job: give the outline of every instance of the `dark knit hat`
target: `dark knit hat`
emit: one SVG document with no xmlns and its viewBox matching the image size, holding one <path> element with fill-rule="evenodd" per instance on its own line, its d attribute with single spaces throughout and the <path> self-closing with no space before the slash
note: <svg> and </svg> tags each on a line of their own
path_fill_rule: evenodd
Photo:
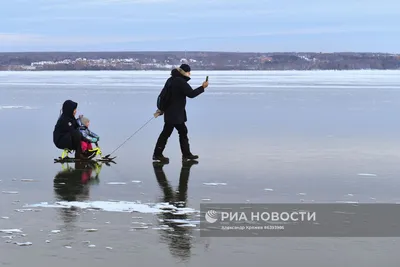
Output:
<svg viewBox="0 0 400 267">
<path fill-rule="evenodd" d="M 190 66 L 186 64 L 182 64 L 180 67 L 180 69 L 181 69 L 186 72 L 190 72 L 191 70 Z"/>
</svg>

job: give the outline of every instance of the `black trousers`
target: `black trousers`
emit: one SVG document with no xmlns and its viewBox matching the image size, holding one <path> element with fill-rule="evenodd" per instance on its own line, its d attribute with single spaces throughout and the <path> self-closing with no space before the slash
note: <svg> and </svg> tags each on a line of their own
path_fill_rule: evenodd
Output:
<svg viewBox="0 0 400 267">
<path fill-rule="evenodd" d="M 79 130 L 76 130 L 71 133 L 67 133 L 60 138 L 56 144 L 55 144 L 57 148 L 62 149 L 66 149 L 75 150 L 76 154 L 76 155 L 80 155 L 82 152 L 81 147 L 81 143 L 82 135 Z"/>
<path fill-rule="evenodd" d="M 188 135 L 188 130 L 185 124 L 186 123 L 178 124 L 173 124 L 165 123 L 162 131 L 157 141 L 154 152 L 154 155 L 161 156 L 166 146 L 168 140 L 172 133 L 174 129 L 175 128 L 178 132 L 181 151 L 183 156 L 187 156 L 191 155 L 189 142 Z"/>
</svg>

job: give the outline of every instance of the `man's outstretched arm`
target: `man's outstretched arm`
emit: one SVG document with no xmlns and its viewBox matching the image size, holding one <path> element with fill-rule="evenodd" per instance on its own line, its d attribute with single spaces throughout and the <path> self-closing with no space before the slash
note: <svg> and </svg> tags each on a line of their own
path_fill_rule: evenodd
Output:
<svg viewBox="0 0 400 267">
<path fill-rule="evenodd" d="M 191 89 L 193 88 L 187 83 L 182 83 L 183 88 L 183 92 L 186 96 L 190 98 L 194 98 L 198 96 L 199 95 L 204 92 L 205 88 L 208 86 L 208 82 L 203 82 L 202 86 L 199 87 L 195 89 Z"/>
</svg>

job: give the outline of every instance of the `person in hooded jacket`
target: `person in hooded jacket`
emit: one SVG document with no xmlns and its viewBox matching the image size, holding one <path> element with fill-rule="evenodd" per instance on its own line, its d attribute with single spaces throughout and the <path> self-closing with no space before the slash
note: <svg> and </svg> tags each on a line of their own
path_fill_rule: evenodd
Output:
<svg viewBox="0 0 400 267">
<path fill-rule="evenodd" d="M 95 152 L 83 154 L 81 147 L 81 141 L 90 142 L 94 142 L 88 139 L 83 136 L 79 130 L 79 125 L 75 117 L 78 104 L 71 100 L 66 100 L 63 104 L 62 108 L 62 112 L 55 126 L 53 133 L 53 141 L 56 147 L 60 149 L 67 149 L 75 151 L 75 158 L 80 159 L 89 159 L 95 157 Z"/>
<path fill-rule="evenodd" d="M 164 126 L 162 131 L 160 134 L 154 149 L 153 160 L 166 162 L 170 160 L 162 154 L 166 146 L 168 140 L 175 128 L 178 132 L 183 161 L 199 159 L 199 156 L 191 153 L 188 136 L 188 130 L 185 123 L 187 121 L 186 106 L 186 97 L 194 98 L 203 93 L 204 89 L 208 87 L 208 81 L 204 81 L 200 87 L 194 89 L 187 83 L 190 80 L 191 70 L 190 66 L 186 64 L 182 64 L 179 68 L 176 68 L 171 71 L 171 77 L 166 82 L 166 86 L 170 83 L 171 93 L 171 98 L 168 107 L 163 111 L 157 110 L 154 116 L 164 115 Z"/>
</svg>

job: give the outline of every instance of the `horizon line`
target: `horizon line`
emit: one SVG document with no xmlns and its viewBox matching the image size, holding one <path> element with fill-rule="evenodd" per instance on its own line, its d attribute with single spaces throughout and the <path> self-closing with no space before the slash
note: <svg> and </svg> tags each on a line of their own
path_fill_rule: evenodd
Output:
<svg viewBox="0 0 400 267">
<path fill-rule="evenodd" d="M 84 51 L 62 50 L 49 50 L 47 51 L 0 51 L 0 54 L 23 53 L 218 53 L 241 54 L 275 54 L 282 53 L 286 54 L 291 53 L 298 53 L 331 54 L 346 54 L 351 53 L 374 54 L 385 54 L 400 55 L 400 53 L 394 52 L 379 52 L 345 51 L 328 52 L 316 51 L 299 51 L 281 52 L 277 51 L 273 52 L 272 51 L 268 52 L 242 51 L 220 51 L 198 50 L 154 50 L 109 50 L 111 51 L 103 50 L 92 50 Z"/>
</svg>

